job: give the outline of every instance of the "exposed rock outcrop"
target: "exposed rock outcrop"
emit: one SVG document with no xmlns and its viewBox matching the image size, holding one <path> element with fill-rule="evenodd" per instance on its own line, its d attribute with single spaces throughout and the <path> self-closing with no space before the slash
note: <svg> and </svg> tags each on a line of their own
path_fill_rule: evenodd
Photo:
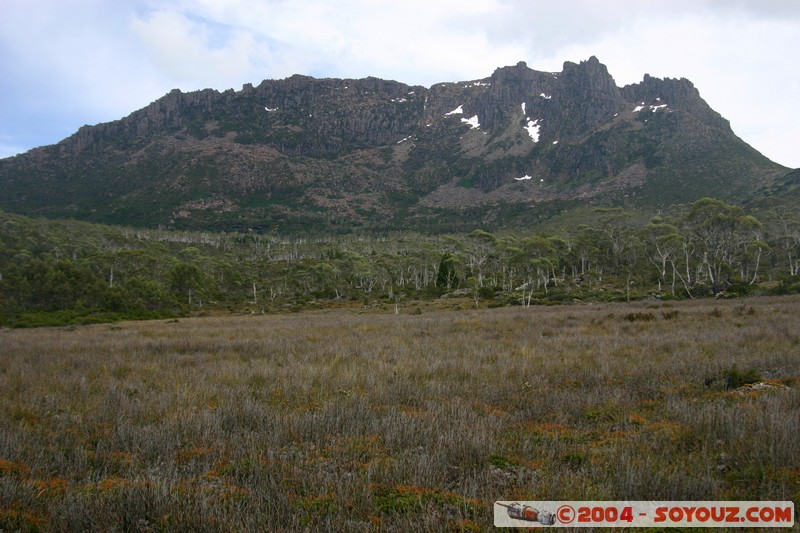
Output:
<svg viewBox="0 0 800 533">
<path fill-rule="evenodd" d="M 75 217 L 104 222 L 207 228 L 274 228 L 299 230 L 333 224 L 380 228 L 415 227 L 450 219 L 457 228 L 467 212 L 475 225 L 485 221 L 498 225 L 523 222 L 530 213 L 545 213 L 558 203 L 615 201 L 622 195 L 653 206 L 690 201 L 707 194 L 735 201 L 787 172 L 768 160 L 734 136 L 727 121 L 709 107 L 689 80 L 645 77 L 642 82 L 619 88 L 605 66 L 595 56 L 579 63 L 565 62 L 561 73 L 531 70 L 524 62 L 496 69 L 489 78 L 421 87 L 384 79 L 320 79 L 300 75 L 243 86 L 241 90 L 181 92 L 178 88 L 118 121 L 83 127 L 59 144 L 0 161 L 0 208 L 28 214 Z M 518 206 L 500 211 L 497 205 Z"/>
</svg>

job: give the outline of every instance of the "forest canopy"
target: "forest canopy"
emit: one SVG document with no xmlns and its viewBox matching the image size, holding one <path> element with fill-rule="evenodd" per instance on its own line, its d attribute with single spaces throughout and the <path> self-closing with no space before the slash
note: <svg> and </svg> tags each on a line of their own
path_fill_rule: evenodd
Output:
<svg viewBox="0 0 800 533">
<path fill-rule="evenodd" d="M 530 305 L 584 301 L 620 301 L 645 298 L 674 299 L 752 294 L 776 294 L 800 291 L 800 213 L 789 210 L 751 213 L 717 199 L 705 198 L 651 217 L 619 208 L 597 208 L 580 221 L 544 231 L 519 230 L 490 233 L 479 229 L 463 235 L 425 235 L 406 233 L 299 238 L 251 233 L 199 233 L 103 226 L 74 221 L 37 219 L 0 212 L 0 325 L 16 327 L 182 316 L 200 312 L 277 312 L 332 306 L 385 307 L 397 311 L 412 301 L 433 301 L 447 295 L 461 297 L 476 306 Z"/>
</svg>

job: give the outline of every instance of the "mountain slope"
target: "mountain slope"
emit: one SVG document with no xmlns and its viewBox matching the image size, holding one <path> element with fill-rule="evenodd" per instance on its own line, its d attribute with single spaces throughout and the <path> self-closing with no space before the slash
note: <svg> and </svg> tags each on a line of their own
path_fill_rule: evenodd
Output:
<svg viewBox="0 0 800 533">
<path fill-rule="evenodd" d="M 625 203 L 653 208 L 708 196 L 739 202 L 774 184 L 788 170 L 772 162 L 735 136 L 727 121 L 706 104 L 689 80 L 659 79 L 645 75 L 643 82 L 619 88 L 603 64 L 593 57 L 578 64 L 567 62 L 560 73 L 536 72 L 523 63 L 497 69 L 488 79 L 440 84 L 427 88 L 372 78 L 357 80 L 317 79 L 299 75 L 227 91 L 173 92 L 120 120 L 83 128 L 62 142 L 0 161 L 0 208 L 26 214 L 77 218 L 100 222 L 191 228 L 279 230 L 283 232 L 393 228 L 444 229 L 529 223 L 579 203 Z"/>
</svg>

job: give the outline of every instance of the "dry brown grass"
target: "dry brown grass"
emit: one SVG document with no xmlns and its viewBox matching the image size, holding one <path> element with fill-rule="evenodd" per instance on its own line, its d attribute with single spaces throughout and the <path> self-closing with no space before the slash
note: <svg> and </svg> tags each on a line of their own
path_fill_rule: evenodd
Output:
<svg viewBox="0 0 800 533">
<path fill-rule="evenodd" d="M 344 310 L 283 316 L 207 318 L 0 332 L 0 529 L 72 531 L 111 530 L 378 530 L 484 530 L 491 522 L 491 505 L 494 500 L 722 499 L 800 500 L 800 297 L 739 300 L 619 304 L 426 312 L 421 315 L 366 314 Z M 735 365 L 789 387 L 742 392 L 706 387 L 705 380 Z"/>
</svg>

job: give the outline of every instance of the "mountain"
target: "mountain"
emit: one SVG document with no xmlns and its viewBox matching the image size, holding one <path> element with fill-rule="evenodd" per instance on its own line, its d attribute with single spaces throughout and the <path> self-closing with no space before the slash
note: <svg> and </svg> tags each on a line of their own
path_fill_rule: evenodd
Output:
<svg viewBox="0 0 800 533">
<path fill-rule="evenodd" d="M 210 89 L 187 93 L 175 90 L 142 109 L 114 122 L 84 127 L 60 143 L 0 161 L 0 209 L 31 215 L 73 218 L 106 223 L 197 229 L 273 230 L 282 232 L 411 229 L 445 230 L 531 224 L 578 205 L 623 205 L 653 209 L 709 196 L 739 203 L 770 189 L 780 188 L 787 169 L 769 160 L 733 134 L 728 121 L 708 106 L 690 80 L 645 77 L 641 83 L 618 87 L 606 67 L 594 57 L 579 63 L 565 62 L 561 72 L 539 72 L 522 63 L 498 69 L 486 79 L 421 87 L 379 79 L 319 79 L 298 75 L 222 92 Z"/>
</svg>

